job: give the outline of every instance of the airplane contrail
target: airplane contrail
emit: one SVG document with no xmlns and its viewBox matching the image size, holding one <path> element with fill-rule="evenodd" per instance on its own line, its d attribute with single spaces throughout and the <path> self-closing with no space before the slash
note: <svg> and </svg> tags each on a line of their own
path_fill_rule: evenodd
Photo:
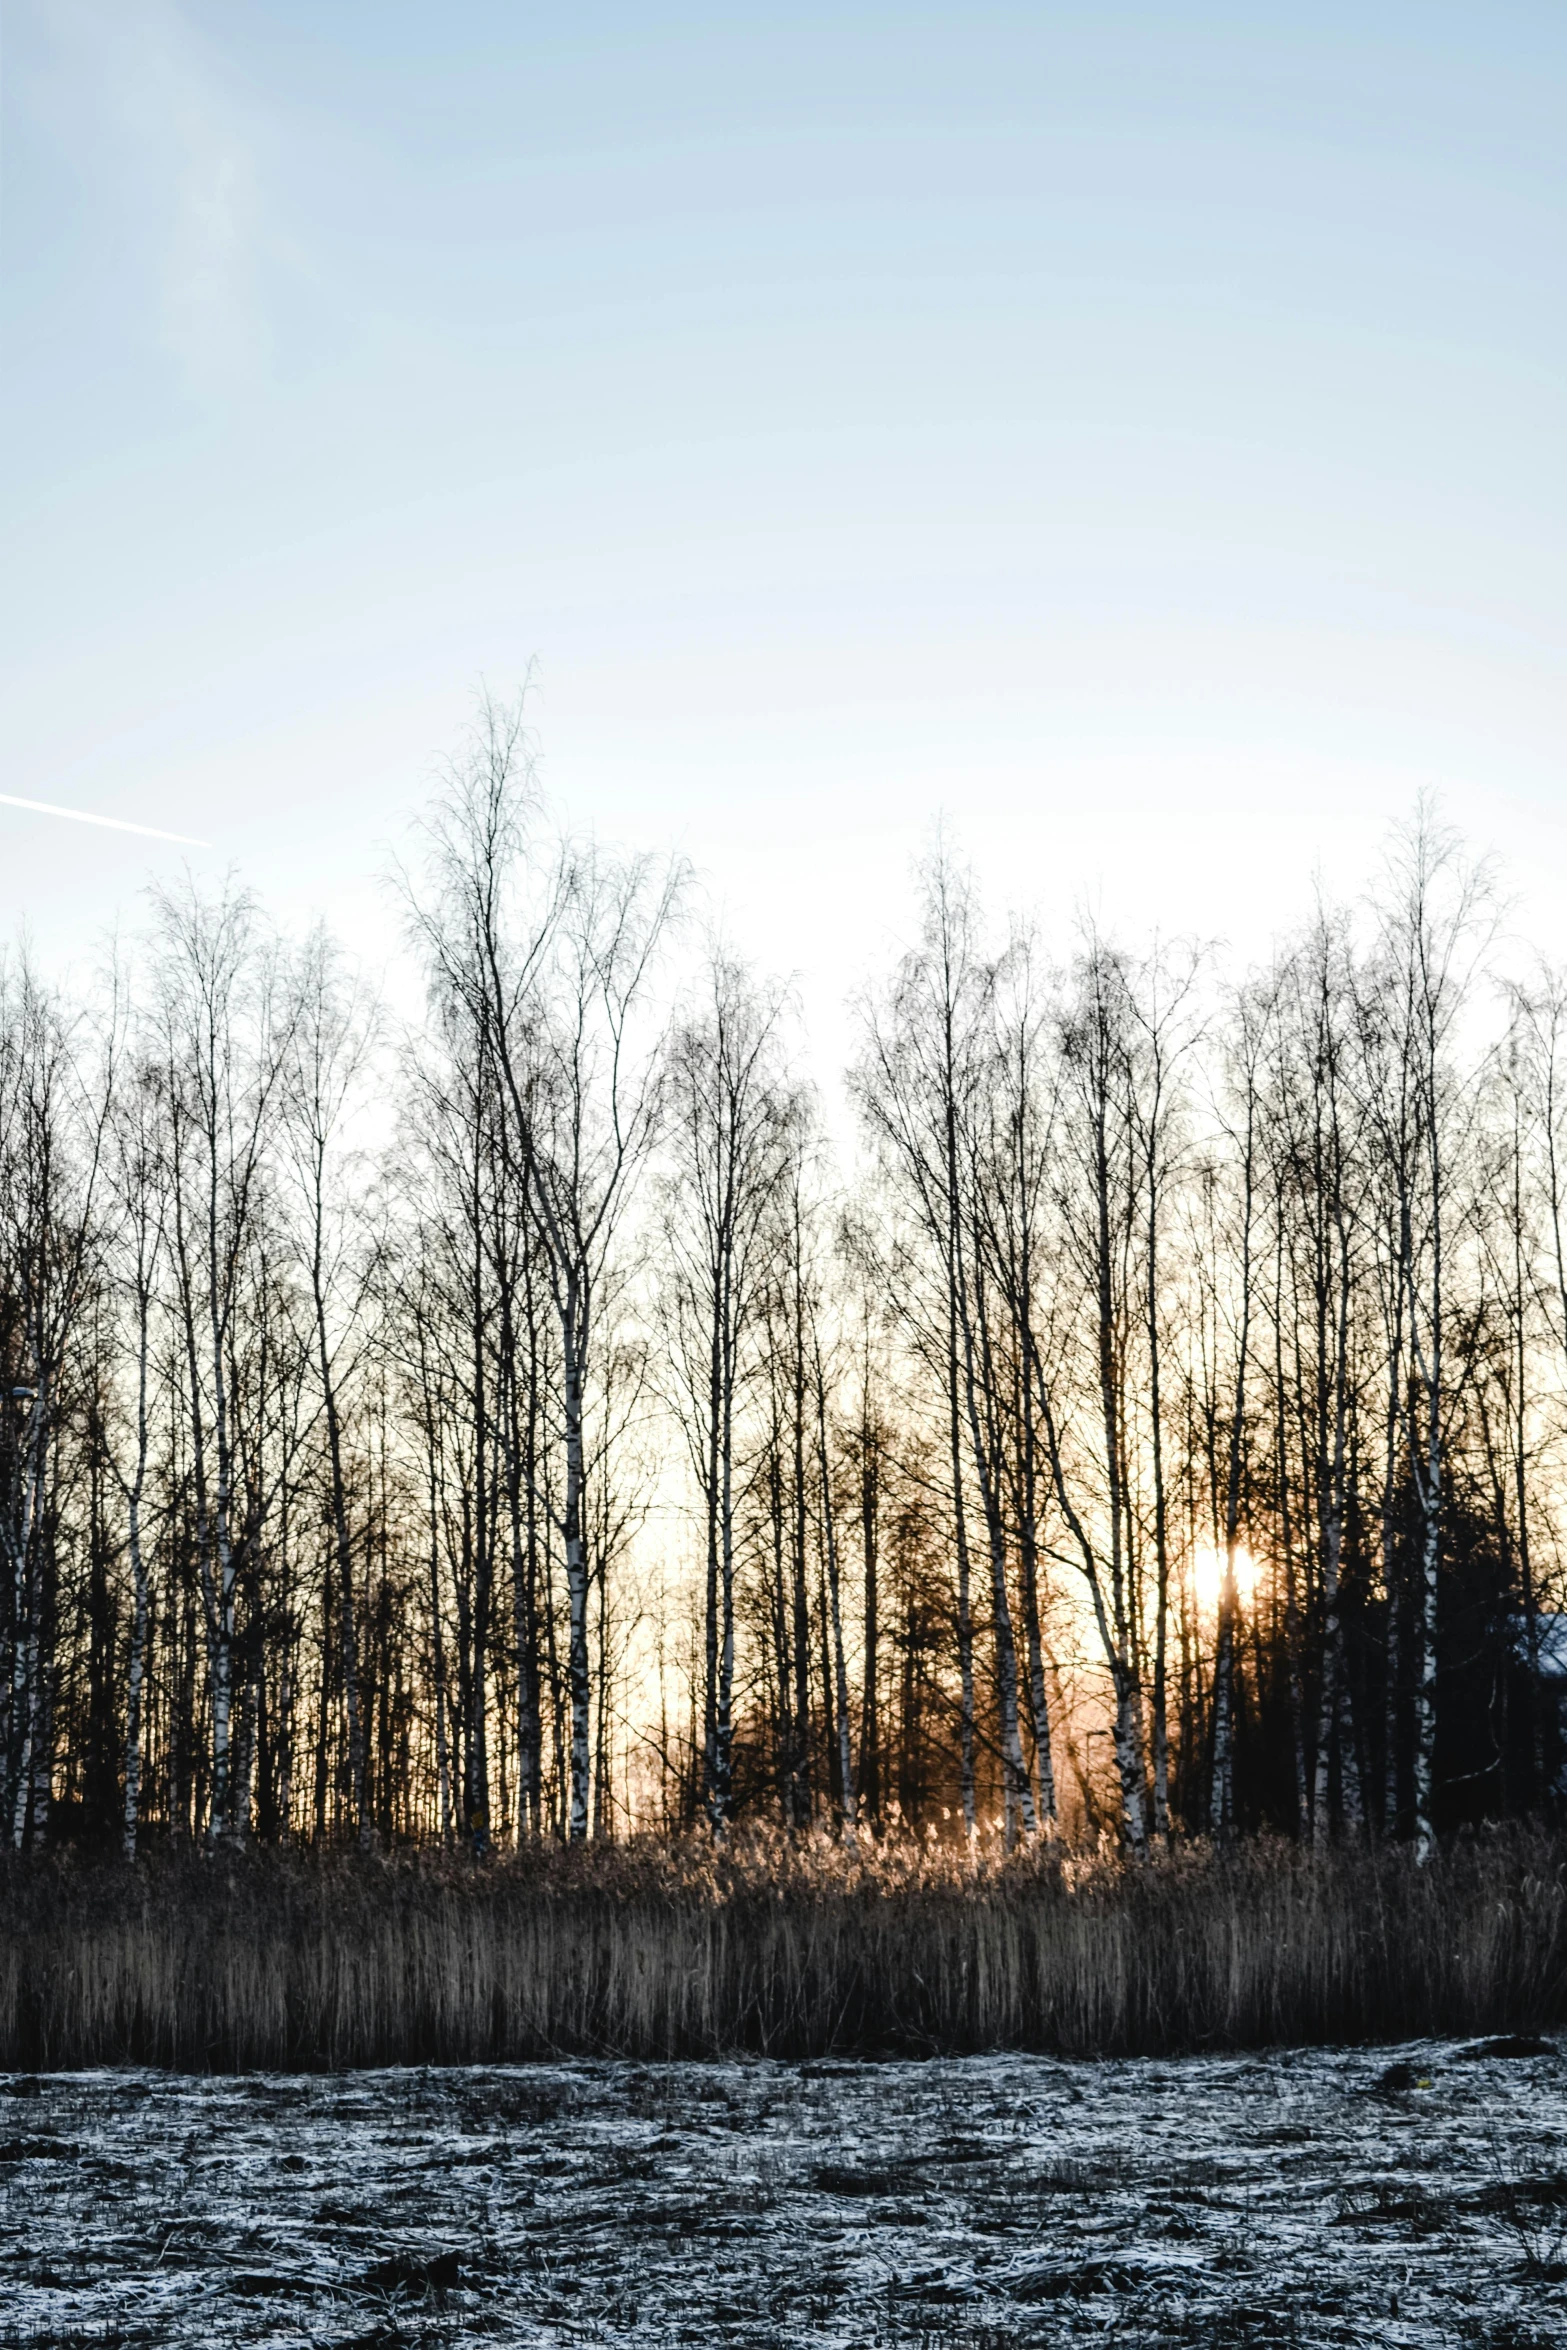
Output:
<svg viewBox="0 0 1567 2350">
<path fill-rule="evenodd" d="M 103 815 L 74 810 L 0 792 L 0 804 L 121 831 L 183 845 L 207 848 L 209 843 L 155 828 Z"/>
</svg>

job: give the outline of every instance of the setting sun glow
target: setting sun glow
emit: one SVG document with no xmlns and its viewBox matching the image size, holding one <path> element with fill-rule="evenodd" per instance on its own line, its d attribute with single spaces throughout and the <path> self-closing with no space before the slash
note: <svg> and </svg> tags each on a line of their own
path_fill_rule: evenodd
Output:
<svg viewBox="0 0 1567 2350">
<path fill-rule="evenodd" d="M 1194 1590 L 1199 1605 L 1205 1612 L 1217 1612 L 1224 1578 L 1225 1554 L 1221 1547 L 1205 1546 L 1195 1551 L 1193 1569 Z M 1235 1555 L 1235 1578 L 1238 1600 L 1243 1607 L 1248 1606 L 1255 1594 L 1262 1572 L 1262 1564 L 1246 1548 L 1237 1548 Z"/>
</svg>

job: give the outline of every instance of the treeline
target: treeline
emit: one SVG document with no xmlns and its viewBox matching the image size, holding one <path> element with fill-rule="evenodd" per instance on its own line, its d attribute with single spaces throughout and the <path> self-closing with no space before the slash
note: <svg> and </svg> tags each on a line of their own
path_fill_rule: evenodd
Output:
<svg viewBox="0 0 1567 2350">
<path fill-rule="evenodd" d="M 0 998 L 0 1834 L 19 1851 L 53 1840 L 566 1841 L 738 1820 L 1028 1841 L 1059 1827 L 1126 1845 L 1268 1827 L 1302 1839 L 1409 1835 L 1423 1854 L 1444 1826 L 1552 1807 L 1559 1773 L 1557 1505 L 1567 1364 L 1567 984 L 1496 969 L 1486 876 L 1426 817 L 1401 834 L 1365 907 L 1318 907 L 1261 972 L 1233 984 L 1195 947 L 987 937 L 969 878 L 944 849 L 922 870 L 918 941 L 858 1008 L 854 1144 L 830 1151 L 784 995 L 698 929 L 683 871 L 550 830 L 518 709 L 489 708 L 438 797 L 401 890 L 426 1011 L 402 1034 L 322 932 L 290 945 L 241 890 L 160 894 L 145 942 L 87 1004 L 71 1004 L 16 957 Z"/>
</svg>

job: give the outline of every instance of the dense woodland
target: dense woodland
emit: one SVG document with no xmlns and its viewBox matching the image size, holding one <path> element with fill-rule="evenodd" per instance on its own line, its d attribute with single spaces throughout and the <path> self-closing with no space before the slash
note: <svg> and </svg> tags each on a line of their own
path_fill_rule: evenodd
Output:
<svg viewBox="0 0 1567 2350">
<path fill-rule="evenodd" d="M 400 1028 L 324 934 L 282 940 L 243 890 L 157 894 L 143 938 L 86 1000 L 68 1000 L 17 952 L 0 991 L 0 1832 L 19 1851 L 64 1839 L 496 1844 L 758 1821 L 855 1837 L 1181 1839 L 1434 1837 L 1465 1820 L 1551 1809 L 1561 1761 L 1550 1673 L 1562 1573 L 1558 1494 L 1567 1416 L 1567 982 L 1502 938 L 1488 877 L 1428 814 L 1400 833 L 1364 902 L 1321 904 L 1245 979 L 1197 945 L 989 929 L 962 862 L 940 844 L 917 877 L 916 943 L 859 1004 L 847 1110 L 830 1141 L 787 996 L 712 934 L 680 867 L 558 833 L 541 801 L 520 709 L 486 709 L 397 879 L 426 1009 Z"/>
</svg>

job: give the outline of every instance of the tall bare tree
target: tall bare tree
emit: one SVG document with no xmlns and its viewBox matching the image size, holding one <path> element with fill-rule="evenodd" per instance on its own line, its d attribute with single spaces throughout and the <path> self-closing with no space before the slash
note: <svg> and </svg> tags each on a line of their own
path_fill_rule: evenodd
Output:
<svg viewBox="0 0 1567 2350">
<path fill-rule="evenodd" d="M 1412 1785 L 1416 1850 L 1424 1860 L 1436 1849 L 1433 1823 L 1441 1545 L 1448 1494 L 1448 1433 L 1454 1401 L 1448 1380 L 1447 1339 L 1452 1306 L 1450 1252 L 1456 1235 L 1454 1205 L 1471 1112 L 1456 1066 L 1460 1032 L 1479 960 L 1495 926 L 1487 869 L 1465 862 L 1457 839 L 1424 808 L 1395 844 L 1378 907 L 1379 952 L 1366 1007 L 1377 1045 L 1374 1108 L 1393 1199 L 1397 1252 L 1391 1287 L 1400 1299 L 1410 1355 L 1406 1461 L 1416 1514 L 1413 1628 L 1416 1646 Z"/>
<path fill-rule="evenodd" d="M 669 1167 L 665 1190 L 672 1401 L 686 1438 L 702 1509 L 704 1570 L 703 1604 L 702 1799 L 710 1827 L 720 1834 L 731 1816 L 736 1652 L 737 1477 L 744 1472 L 739 1421 L 756 1367 L 754 1339 L 773 1267 L 777 1212 L 789 1159 L 802 1140 L 802 1104 L 781 1063 L 779 999 L 764 992 L 743 965 L 715 943 L 709 950 L 701 995 L 676 1026 L 670 1056 L 666 1135 Z"/>
<path fill-rule="evenodd" d="M 571 1838 L 587 1836 L 591 1790 L 589 1600 L 592 1566 L 587 1553 L 584 1512 L 598 1302 L 632 1194 L 658 1129 L 663 1063 L 651 975 L 684 886 L 684 870 L 566 840 L 544 848 L 536 780 L 519 703 L 507 709 L 486 702 L 466 761 L 455 769 L 430 831 L 433 895 L 409 900 L 436 987 L 460 1010 L 492 1059 L 508 1114 L 502 1131 L 509 1173 L 533 1221 L 548 1274 L 561 1355 L 562 1533 L 570 1619 Z"/>
</svg>

